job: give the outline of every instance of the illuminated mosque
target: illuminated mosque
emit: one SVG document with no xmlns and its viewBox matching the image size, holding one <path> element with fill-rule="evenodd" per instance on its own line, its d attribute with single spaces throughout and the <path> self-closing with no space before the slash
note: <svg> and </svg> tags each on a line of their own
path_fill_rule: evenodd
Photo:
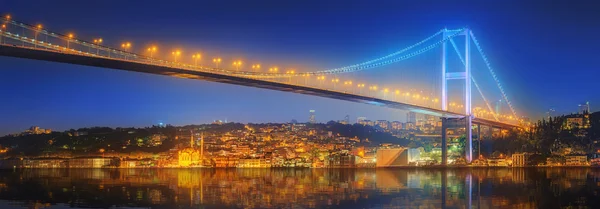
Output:
<svg viewBox="0 0 600 209">
<path fill-rule="evenodd" d="M 194 146 L 195 142 L 194 139 L 194 135 L 192 134 L 190 138 L 190 147 L 178 151 L 178 158 L 179 166 L 184 167 L 197 166 L 201 166 L 203 161 L 203 156 L 204 140 L 203 135 L 202 133 L 201 138 L 200 149 L 198 149 Z"/>
</svg>

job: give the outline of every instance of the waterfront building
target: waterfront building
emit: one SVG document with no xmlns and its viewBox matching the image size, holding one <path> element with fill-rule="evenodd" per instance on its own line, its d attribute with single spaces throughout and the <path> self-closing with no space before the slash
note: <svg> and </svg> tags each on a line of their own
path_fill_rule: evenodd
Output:
<svg viewBox="0 0 600 209">
<path fill-rule="evenodd" d="M 554 158 L 550 158 L 550 157 L 546 159 L 546 165 L 549 166 L 560 166 L 564 164 L 559 160 L 561 159 Z"/>
<path fill-rule="evenodd" d="M 111 165 L 113 160 L 112 158 L 94 157 L 80 157 L 78 158 L 73 158 L 69 160 L 69 167 L 72 168 L 100 168 L 107 167 Z"/>
<path fill-rule="evenodd" d="M 368 154 L 364 156 L 355 156 L 355 163 L 356 167 L 363 167 L 361 168 L 368 167 L 375 167 L 376 165 L 376 159 L 374 155 L 372 154 Z"/>
<path fill-rule="evenodd" d="M 230 168 L 237 167 L 239 162 L 239 158 L 231 156 L 218 156 L 214 158 L 214 161 L 215 167 L 226 168 Z"/>
<path fill-rule="evenodd" d="M 408 153 L 405 148 L 381 148 L 377 150 L 376 155 L 376 167 L 387 167 L 408 166 L 409 164 L 408 157 Z"/>
<path fill-rule="evenodd" d="M 59 158 L 38 158 L 36 159 L 27 159 L 23 161 L 23 167 L 28 168 L 68 168 L 69 166 L 69 159 Z"/>
<path fill-rule="evenodd" d="M 600 158 L 595 158 L 590 160 L 590 165 L 593 166 L 600 166 Z"/>
<path fill-rule="evenodd" d="M 570 166 L 582 166 L 590 164 L 587 161 L 587 156 L 583 155 L 580 156 L 566 156 L 565 159 L 565 165 Z"/>
<path fill-rule="evenodd" d="M 271 164 L 264 158 L 251 158 L 247 159 L 239 159 L 237 166 L 239 168 L 267 168 L 271 167 Z"/>
<path fill-rule="evenodd" d="M 493 167 L 505 167 L 509 166 L 509 162 L 504 158 L 490 158 L 486 160 L 488 161 L 487 162 L 488 166 Z"/>
<path fill-rule="evenodd" d="M 512 155 L 512 166 L 515 167 L 519 167 L 526 166 L 528 163 L 528 155 L 524 153 L 517 153 Z"/>
<path fill-rule="evenodd" d="M 347 153 L 336 153 L 328 156 L 328 167 L 335 168 L 343 168 L 354 167 L 355 165 L 355 156 L 351 155 Z"/>
<path fill-rule="evenodd" d="M 145 158 L 147 159 L 122 159 L 120 162 L 120 168 L 137 168 L 150 167 L 154 167 L 158 165 L 157 161 L 154 160 L 149 158 Z"/>
</svg>

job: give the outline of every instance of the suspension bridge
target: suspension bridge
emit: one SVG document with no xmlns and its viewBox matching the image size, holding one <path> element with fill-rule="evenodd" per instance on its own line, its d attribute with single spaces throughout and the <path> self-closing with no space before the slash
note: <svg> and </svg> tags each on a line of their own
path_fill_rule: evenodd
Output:
<svg viewBox="0 0 600 209">
<path fill-rule="evenodd" d="M 190 55 L 192 60 L 186 59 L 180 50 L 174 50 L 165 57 L 158 56 L 157 47 L 151 46 L 136 53 L 128 41 L 112 48 L 100 38 L 88 40 L 77 38 L 72 34 L 63 34 L 50 31 L 39 25 L 31 25 L 13 20 L 10 16 L 0 18 L 0 56 L 4 56 L 99 67 L 210 81 L 310 95 L 367 104 L 414 112 L 439 117 L 442 122 L 442 164 L 447 162 L 446 128 L 463 127 L 467 139 L 473 139 L 473 131 L 477 131 L 476 136 L 480 137 L 480 126 L 485 126 L 505 129 L 527 127 L 526 122 L 518 115 L 493 68 L 473 32 L 469 28 L 443 29 L 424 39 L 410 46 L 386 55 L 360 63 L 331 69 L 313 70 L 281 70 L 277 67 L 268 67 L 261 71 L 261 64 L 252 64 L 250 70 L 243 70 L 244 62 L 235 59 L 230 67 L 221 63 L 226 59 L 219 57 L 213 57 L 211 65 L 197 63 L 204 56 L 198 53 Z M 340 75 L 349 75 L 361 71 L 375 71 L 379 68 L 416 57 L 435 49 L 440 50 L 441 65 L 437 69 L 440 86 L 438 95 L 408 88 L 402 89 L 387 88 L 377 84 L 369 84 L 352 79 L 340 79 Z M 494 110 L 492 105 L 472 73 L 472 54 L 478 54 L 501 96 L 501 100 L 508 106 L 509 113 L 504 114 Z M 461 99 L 450 100 L 448 84 L 452 80 L 458 80 L 464 85 Z M 449 69 L 448 65 L 450 54 L 456 56 L 461 66 L 458 71 Z M 473 149 L 472 140 L 467 140 L 465 158 L 467 162 L 471 162 Z M 483 107 L 474 107 L 473 102 L 473 92 L 483 100 Z M 465 43 L 457 44 L 457 39 L 461 39 Z"/>
</svg>

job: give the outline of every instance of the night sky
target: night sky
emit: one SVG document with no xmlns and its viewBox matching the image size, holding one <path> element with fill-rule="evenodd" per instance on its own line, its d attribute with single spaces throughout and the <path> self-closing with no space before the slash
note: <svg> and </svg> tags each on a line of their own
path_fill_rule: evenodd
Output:
<svg viewBox="0 0 600 209">
<path fill-rule="evenodd" d="M 15 20 L 32 24 L 42 23 L 49 30 L 63 33 L 72 32 L 80 39 L 89 40 L 101 36 L 107 45 L 117 47 L 122 41 L 132 41 L 134 49 L 142 50 L 150 43 L 158 44 L 160 52 L 165 53 L 174 48 L 182 48 L 187 56 L 196 51 L 202 51 L 206 60 L 218 56 L 225 58 L 224 65 L 234 59 L 284 67 L 325 69 L 353 64 L 381 56 L 415 43 L 445 27 L 452 29 L 468 26 L 477 36 L 518 112 L 535 119 L 541 118 L 550 107 L 561 113 L 577 112 L 577 104 L 589 101 L 594 112 L 600 104 L 600 70 L 598 66 L 600 55 L 600 4 L 590 1 L 551 3 L 544 1 L 491 1 L 451 3 L 447 1 L 381 1 L 152 1 L 89 1 L 3 0 L 0 4 L 0 13 L 12 15 Z M 316 110 L 317 121 L 340 120 L 347 114 L 353 121 L 360 115 L 371 119 L 404 120 L 405 112 L 365 105 L 316 97 L 231 85 L 114 70 L 4 57 L 0 57 L 0 96 L 0 134 L 15 133 L 33 125 L 56 130 L 94 126 L 127 127 L 164 123 L 178 125 L 207 123 L 217 119 L 239 122 L 287 122 L 291 120 L 307 121 L 310 109 Z M 373 70 L 356 76 L 365 76 L 370 73 L 384 77 L 391 77 Z M 431 70 L 439 70 L 439 65 L 433 64 Z M 484 67 L 474 69 L 486 72 Z M 432 55 L 439 55 L 439 49 Z"/>
</svg>

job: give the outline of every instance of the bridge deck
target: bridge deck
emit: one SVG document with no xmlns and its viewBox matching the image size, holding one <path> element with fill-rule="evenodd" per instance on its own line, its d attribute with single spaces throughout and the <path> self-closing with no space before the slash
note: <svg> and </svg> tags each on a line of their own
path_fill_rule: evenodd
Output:
<svg viewBox="0 0 600 209">
<path fill-rule="evenodd" d="M 48 61 L 106 68 L 163 75 L 231 84 L 296 93 L 361 103 L 409 111 L 441 117 L 452 118 L 460 118 L 466 116 L 462 114 L 444 111 L 426 107 L 375 98 L 326 89 L 315 88 L 271 81 L 261 80 L 230 75 L 183 69 L 172 66 L 166 66 L 154 65 L 118 59 L 112 59 L 103 57 L 87 56 L 56 51 L 42 50 L 18 46 L 0 45 L 0 56 L 4 56 Z M 517 127 L 514 125 L 480 118 L 476 118 L 473 122 L 487 125 L 491 125 L 499 127 Z"/>
</svg>

